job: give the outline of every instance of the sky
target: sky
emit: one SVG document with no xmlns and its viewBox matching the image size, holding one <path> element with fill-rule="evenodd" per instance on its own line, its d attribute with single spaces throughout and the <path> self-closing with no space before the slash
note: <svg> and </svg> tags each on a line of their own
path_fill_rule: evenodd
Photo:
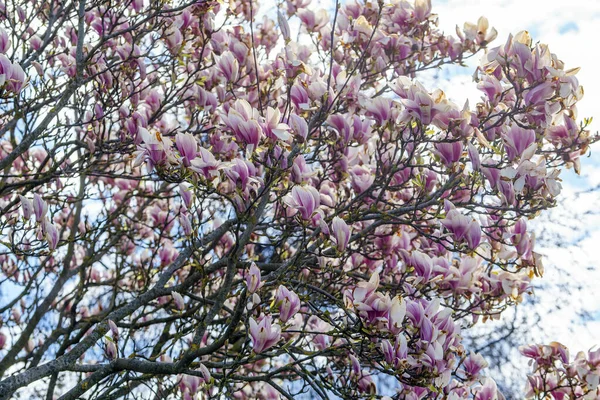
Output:
<svg viewBox="0 0 600 400">
<path fill-rule="evenodd" d="M 552 317 L 543 319 L 537 327 L 550 340 L 556 340 L 570 347 L 573 353 L 579 350 L 589 350 L 593 345 L 600 345 L 600 299 L 597 289 L 600 285 L 600 269 L 596 267 L 600 259 L 594 252 L 600 241 L 600 217 L 596 210 L 596 205 L 600 204 L 600 190 L 592 190 L 600 185 L 600 143 L 591 147 L 591 157 L 582 159 L 582 173 L 579 177 L 571 169 L 562 172 L 564 201 L 535 226 L 538 236 L 537 250 L 546 256 L 544 263 L 546 268 L 545 283 L 548 287 L 536 292 L 542 308 L 558 310 Z M 590 126 L 592 133 L 597 133 L 600 128 L 600 55 L 600 0 L 573 0 L 569 1 L 547 0 L 432 0 L 433 12 L 438 14 L 440 27 L 447 33 L 453 33 L 457 24 L 462 27 L 463 22 L 475 22 L 482 15 L 487 17 L 491 26 L 497 29 L 498 37 L 489 47 L 495 47 L 504 44 L 508 35 L 527 29 L 535 41 L 548 44 L 550 48 L 565 64 L 565 69 L 582 67 L 577 76 L 585 91 L 585 96 L 578 106 L 580 121 L 585 117 L 596 117 Z M 469 68 L 452 67 L 435 73 L 435 84 L 445 92 L 447 96 L 458 104 L 463 104 L 466 97 L 475 103 L 481 96 L 471 78 L 477 61 L 473 60 Z M 567 280 L 581 289 L 572 296 L 560 292 L 561 284 Z M 585 311 L 591 315 L 591 320 L 579 319 L 574 323 L 564 323 L 573 319 L 574 310 Z M 555 242 L 544 240 L 550 235 L 561 238 L 562 245 L 558 246 Z"/>
</svg>

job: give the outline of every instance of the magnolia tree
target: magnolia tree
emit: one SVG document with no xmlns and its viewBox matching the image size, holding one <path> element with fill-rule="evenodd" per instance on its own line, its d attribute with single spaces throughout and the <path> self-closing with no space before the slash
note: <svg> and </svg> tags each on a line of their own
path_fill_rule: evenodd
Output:
<svg viewBox="0 0 600 400">
<path fill-rule="evenodd" d="M 554 205 L 560 192 L 559 173 L 564 166 L 580 170 L 580 159 L 595 139 L 577 119 L 576 103 L 584 93 L 575 76 L 546 45 L 535 43 L 527 32 L 520 32 L 496 48 L 488 45 L 497 35 L 484 17 L 448 36 L 438 30 L 429 0 L 332 3 L 326 12 L 304 0 L 289 0 L 262 10 L 256 1 L 166 0 L 83 1 L 17 0 L 0 3 L 0 191 L 1 201 L 0 398 L 93 399 L 142 398 L 288 398 L 502 399 L 493 381 L 485 375 L 486 360 L 463 346 L 461 331 L 494 318 L 520 301 L 544 269 L 527 222 Z M 600 350 L 570 358 L 565 346 L 554 343 L 522 347 L 521 352 L 532 360 L 532 371 L 523 371 L 524 398 L 599 398 Z M 475 54 L 482 58 L 473 78 L 482 95 L 479 103 L 459 105 L 415 80 L 422 71 L 463 62 Z"/>
</svg>

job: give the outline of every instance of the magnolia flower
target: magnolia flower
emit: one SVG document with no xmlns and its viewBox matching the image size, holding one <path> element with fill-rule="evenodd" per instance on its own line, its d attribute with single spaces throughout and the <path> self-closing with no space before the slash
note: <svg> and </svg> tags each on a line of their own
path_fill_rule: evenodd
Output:
<svg viewBox="0 0 600 400">
<path fill-rule="evenodd" d="M 182 161 L 185 167 L 189 167 L 191 165 L 191 161 L 197 157 L 198 153 L 198 144 L 196 140 L 192 134 L 186 133 L 178 133 L 176 136 L 176 145 L 177 149 L 182 157 Z"/>
<path fill-rule="evenodd" d="M 191 161 L 191 169 L 196 172 L 203 175 L 206 179 L 211 180 L 219 175 L 219 169 L 222 165 L 214 156 L 210 151 L 200 146 L 199 150 L 199 154 L 200 158 L 197 158 Z"/>
<path fill-rule="evenodd" d="M 200 385 L 200 377 L 193 375 L 184 374 L 181 378 L 179 382 L 179 389 L 183 392 L 187 394 L 188 390 L 191 394 L 195 394 L 198 390 Z"/>
<path fill-rule="evenodd" d="M 119 333 L 118 328 L 114 321 L 112 320 L 108 320 L 108 322 L 109 328 L 113 336 L 114 341 L 118 340 L 119 336 Z"/>
<path fill-rule="evenodd" d="M 503 137 L 508 158 L 512 161 L 515 157 L 531 158 L 537 147 L 536 140 L 535 131 L 530 129 L 525 129 L 513 124 L 509 131 L 502 135 Z M 530 154 L 524 155 L 524 154 L 527 149 Z"/>
<path fill-rule="evenodd" d="M 397 296 L 392 299 L 391 306 L 389 313 L 389 331 L 395 334 L 399 333 L 402 329 L 402 324 L 404 320 L 406 313 L 406 302 L 399 296 Z"/>
<path fill-rule="evenodd" d="M 364 371 L 362 371 L 361 376 L 358 382 L 358 390 L 363 393 L 374 394 L 377 392 L 376 386 L 371 375 Z"/>
<path fill-rule="evenodd" d="M 247 101 L 238 99 L 229 109 L 227 115 L 221 115 L 221 118 L 225 124 L 234 132 L 236 138 L 247 145 L 247 151 L 250 153 L 256 149 L 263 135 L 263 131 L 258 121 L 260 117 L 258 110 L 254 109 Z"/>
<path fill-rule="evenodd" d="M 435 146 L 437 153 L 440 157 L 442 161 L 445 166 L 449 167 L 453 164 L 459 160 L 462 154 L 462 142 L 451 142 L 447 143 L 443 142 L 441 143 L 436 143 Z"/>
<path fill-rule="evenodd" d="M 329 19 L 326 10 L 320 8 L 316 13 L 307 7 L 302 7 L 304 8 L 298 10 L 297 15 L 304 24 L 309 32 L 315 32 L 325 26 Z"/>
<path fill-rule="evenodd" d="M 42 223 L 42 232 L 51 250 L 55 249 L 59 241 L 59 233 L 57 229 L 48 219 L 44 219 Z"/>
<path fill-rule="evenodd" d="M 135 165 L 139 165 L 145 161 L 148 163 L 149 170 L 152 170 L 155 166 L 164 164 L 172 159 L 171 150 L 172 143 L 170 139 L 162 136 L 160 133 L 156 132 L 152 134 L 146 129 L 142 127 L 138 127 L 138 135 L 141 140 L 137 154 Z"/>
<path fill-rule="evenodd" d="M 378 272 L 374 272 L 371 276 L 368 282 L 360 281 L 357 286 L 351 293 L 346 292 L 345 297 L 348 305 L 357 307 L 372 295 L 377 289 L 380 281 Z"/>
<path fill-rule="evenodd" d="M 20 202 L 22 207 L 23 217 L 27 220 L 29 220 L 34 211 L 32 202 L 28 199 L 21 195 L 19 195 Z"/>
<path fill-rule="evenodd" d="M 16 94 L 20 91 L 25 81 L 25 74 L 22 68 L 19 64 L 15 63 L 13 64 L 4 54 L 0 54 L 0 86 L 5 85 L 6 90 Z"/>
<path fill-rule="evenodd" d="M 360 362 L 357 357 L 353 354 L 349 354 L 349 356 L 351 363 L 351 367 L 350 371 L 351 375 L 356 376 L 360 376 L 361 374 L 361 367 Z"/>
<path fill-rule="evenodd" d="M 291 37 L 290 36 L 290 28 L 287 20 L 278 8 L 277 16 L 278 24 L 282 33 L 283 38 L 286 42 L 290 41 Z"/>
<path fill-rule="evenodd" d="M 185 374 L 181 376 L 179 383 L 179 389 L 185 394 L 189 394 L 191 399 L 199 390 L 201 384 L 208 383 L 211 381 L 211 375 L 209 370 L 204 364 L 200 363 L 197 369 L 201 374 L 200 376 L 196 375 L 191 375 Z"/>
<path fill-rule="evenodd" d="M 438 329 L 432 322 L 428 317 L 423 317 L 420 328 L 420 339 L 426 342 L 430 343 L 437 338 Z"/>
<path fill-rule="evenodd" d="M 217 65 L 225 78 L 227 82 L 236 82 L 239 78 L 239 64 L 237 60 L 231 52 L 226 52 L 218 59 Z"/>
<path fill-rule="evenodd" d="M 359 194 L 364 192 L 371 187 L 375 179 L 375 177 L 367 167 L 363 166 L 355 166 L 349 171 L 352 181 L 352 185 L 357 194 Z"/>
<path fill-rule="evenodd" d="M 496 77 L 488 75 L 484 75 L 480 80 L 477 86 L 478 89 L 485 93 L 490 103 L 494 105 L 497 104 L 498 100 L 502 94 L 503 90 L 502 86 L 500 82 Z"/>
<path fill-rule="evenodd" d="M 477 221 L 462 214 L 455 208 L 453 204 L 446 200 L 445 204 L 447 211 L 446 218 L 440 221 L 453 235 L 456 241 L 465 240 L 470 249 L 475 249 L 479 244 L 481 240 L 481 227 Z"/>
<path fill-rule="evenodd" d="M 386 339 L 381 342 L 381 348 L 385 359 L 387 363 L 397 368 L 400 366 L 401 362 L 408 358 L 408 347 L 406 337 L 402 334 L 398 334 L 395 343 L 393 347 L 389 340 Z"/>
<path fill-rule="evenodd" d="M 253 261 L 250 267 L 248 274 L 246 276 L 246 282 L 247 288 L 249 293 L 255 293 L 263 284 L 261 281 L 261 273 L 259 269 Z"/>
<path fill-rule="evenodd" d="M 476 394 L 473 400 L 498 400 L 505 398 L 498 392 L 496 384 L 494 380 L 486 377 L 484 380 L 484 385 L 478 389 Z"/>
<path fill-rule="evenodd" d="M 414 268 L 417 275 L 422 278 L 425 283 L 430 280 L 433 269 L 433 263 L 431 257 L 425 253 L 418 251 L 413 251 L 410 258 L 411 263 Z"/>
<path fill-rule="evenodd" d="M 464 31 L 466 39 L 471 40 L 478 44 L 482 46 L 486 45 L 492 41 L 497 37 L 497 33 L 496 29 L 492 27 L 488 33 L 489 25 L 488 19 L 482 16 L 479 19 L 477 24 L 470 23 L 468 22 L 464 24 Z"/>
<path fill-rule="evenodd" d="M 384 97 L 378 97 L 365 101 L 364 106 L 369 113 L 374 119 L 378 125 L 383 125 L 389 120 L 392 115 L 392 100 Z"/>
<path fill-rule="evenodd" d="M 177 53 L 182 44 L 183 38 L 181 31 L 174 25 L 170 25 L 165 31 L 165 39 L 167 46 L 173 53 Z"/>
<path fill-rule="evenodd" d="M 465 234 L 465 239 L 469 248 L 474 249 L 478 247 L 481 241 L 482 231 L 479 223 L 475 219 L 471 219 L 468 224 Z"/>
<path fill-rule="evenodd" d="M 144 102 L 149 106 L 153 113 L 160 109 L 162 101 L 164 96 L 157 90 L 156 89 L 152 89 L 147 92 L 145 97 L 144 98 Z"/>
<path fill-rule="evenodd" d="M 296 314 L 299 310 L 301 305 L 300 300 L 298 296 L 295 292 L 288 290 L 285 286 L 281 285 L 278 288 L 275 299 L 276 303 L 279 304 L 279 308 L 280 314 L 279 318 L 282 322 L 286 322 Z"/>
<path fill-rule="evenodd" d="M 112 360 L 113 359 L 117 358 L 118 354 L 118 351 L 114 341 L 111 340 L 107 338 L 106 337 L 105 350 L 106 357 Z"/>
<path fill-rule="evenodd" d="M 473 144 L 469 142 L 467 146 L 467 150 L 469 158 L 471 162 L 473 170 L 476 171 L 480 171 L 481 169 L 481 160 L 479 154 L 479 153 Z"/>
<path fill-rule="evenodd" d="M 36 193 L 34 194 L 33 205 L 33 211 L 38 222 L 41 222 L 43 218 L 46 214 L 48 209 L 47 203 Z"/>
<path fill-rule="evenodd" d="M 186 236 L 191 236 L 193 232 L 193 228 L 191 224 L 190 218 L 188 215 L 182 214 L 179 217 L 179 221 L 181 228 L 182 226 L 183 231 Z"/>
<path fill-rule="evenodd" d="M 249 161 L 236 158 L 229 164 L 229 168 L 225 169 L 225 173 L 234 185 L 239 185 L 242 191 L 245 191 L 248 184 L 252 181 L 257 181 L 254 177 L 256 173 L 256 167 Z"/>
<path fill-rule="evenodd" d="M 258 324 L 253 318 L 249 318 L 249 332 L 250 332 L 253 349 L 256 354 L 261 353 L 273 346 L 280 340 L 281 329 L 278 324 L 272 324 L 271 316 L 264 316 Z"/>
<path fill-rule="evenodd" d="M 210 382 L 211 378 L 212 377 L 210 372 L 206 366 L 204 364 L 200 363 L 198 367 L 198 369 L 202 374 L 201 380 L 203 383 Z"/>
<path fill-rule="evenodd" d="M 183 297 L 178 292 L 173 291 L 171 294 L 175 304 L 176 308 L 181 311 L 185 309 L 185 303 Z"/>
<path fill-rule="evenodd" d="M 336 114 L 332 114 L 327 119 L 326 123 L 337 131 L 338 135 L 342 140 L 342 143 L 346 144 L 351 140 L 352 136 L 352 131 L 347 119 L 346 115 Z"/>
<path fill-rule="evenodd" d="M 308 125 L 305 119 L 295 114 L 289 116 L 288 124 L 293 132 L 302 139 L 301 141 L 307 140 L 308 132 Z"/>
<path fill-rule="evenodd" d="M 179 187 L 179 192 L 186 207 L 189 209 L 191 206 L 193 198 L 193 191 L 187 186 L 180 182 Z"/>
<path fill-rule="evenodd" d="M 479 354 L 475 353 L 471 353 L 465 359 L 462 365 L 464 371 L 467 375 L 467 377 L 472 378 L 476 378 L 483 369 L 487 368 L 488 364 L 486 360 Z"/>
<path fill-rule="evenodd" d="M 292 167 L 292 180 L 296 183 L 300 183 L 309 181 L 315 174 L 310 165 L 306 163 L 306 161 L 303 155 L 298 155 L 294 160 Z M 322 195 L 321 198 L 322 203 Z"/>
<path fill-rule="evenodd" d="M 419 21 L 423 21 L 430 16 L 432 8 L 431 0 L 415 0 L 414 17 Z"/>
<path fill-rule="evenodd" d="M 284 141 L 288 141 L 291 137 L 289 132 L 290 128 L 287 124 L 280 122 L 281 118 L 281 113 L 279 108 L 267 107 L 265 121 L 263 124 L 263 129 L 266 135 L 273 138 L 273 137 L 278 138 Z"/>
<path fill-rule="evenodd" d="M 305 89 L 301 86 L 296 84 L 291 87 L 290 92 L 290 97 L 296 109 L 301 110 L 305 110 L 310 108 L 310 104 L 311 102 Z"/>
<path fill-rule="evenodd" d="M 320 196 L 318 191 L 314 187 L 308 186 L 294 186 L 290 195 L 286 199 L 286 203 L 297 210 L 300 214 L 301 218 L 305 220 L 309 220 L 313 214 L 320 205 Z"/>
<path fill-rule="evenodd" d="M 0 53 L 5 54 L 8 50 L 10 48 L 11 42 L 9 37 L 7 33 L 4 29 L 0 27 Z"/>
<path fill-rule="evenodd" d="M 348 244 L 350 237 L 350 228 L 345 221 L 337 216 L 333 218 L 331 225 L 331 232 L 336 243 L 337 249 L 341 252 L 345 250 Z"/>
</svg>

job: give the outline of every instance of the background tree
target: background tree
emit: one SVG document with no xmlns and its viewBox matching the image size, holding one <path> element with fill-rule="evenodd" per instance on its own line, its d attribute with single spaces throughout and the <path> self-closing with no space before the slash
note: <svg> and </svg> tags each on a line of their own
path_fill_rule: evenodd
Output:
<svg viewBox="0 0 600 400">
<path fill-rule="evenodd" d="M 481 374 L 487 362 L 463 346 L 461 332 L 479 321 L 499 318 L 503 311 L 521 301 L 543 269 L 526 222 L 553 205 L 560 192 L 559 173 L 564 166 L 580 169 L 580 158 L 595 140 L 577 120 L 576 102 L 584 95 L 574 74 L 544 45 L 534 43 L 526 31 L 511 37 L 501 47 L 485 50 L 496 35 L 484 17 L 449 36 L 439 31 L 428 0 L 336 4 L 333 14 L 311 8 L 306 0 L 288 1 L 265 15 L 254 1 L 40 1 L 0 3 L 1 161 L 2 293 L 0 339 L 0 398 L 32 397 L 53 399 L 145 397 L 294 398 L 304 394 L 319 398 L 500 398 L 494 382 Z M 543 397 L 548 392 L 588 396 L 597 394 L 597 355 L 578 355 L 572 365 L 562 345 L 524 347 L 523 354 L 536 360 L 527 397 Z M 483 61 L 474 76 L 484 97 L 477 105 L 457 105 L 413 80 L 421 71 L 461 62 L 480 52 Z"/>
</svg>

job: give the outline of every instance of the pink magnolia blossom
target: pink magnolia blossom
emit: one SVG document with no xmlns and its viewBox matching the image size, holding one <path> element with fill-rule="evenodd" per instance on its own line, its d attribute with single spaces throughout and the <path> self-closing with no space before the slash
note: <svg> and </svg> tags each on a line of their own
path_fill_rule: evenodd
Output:
<svg viewBox="0 0 600 400">
<path fill-rule="evenodd" d="M 267 107 L 265 120 L 263 124 L 263 130 L 268 137 L 280 139 L 284 141 L 288 141 L 291 137 L 289 131 L 291 127 L 286 124 L 281 122 L 281 111 L 277 108 Z"/>
<path fill-rule="evenodd" d="M 289 24 L 287 20 L 283 14 L 278 9 L 277 16 L 278 24 L 283 36 L 284 40 L 287 42 L 291 40 L 290 29 Z"/>
<path fill-rule="evenodd" d="M 255 293 L 263 284 L 261 281 L 261 274 L 260 270 L 255 263 L 252 263 L 249 270 L 248 274 L 246 276 L 246 283 L 249 293 Z"/>
<path fill-rule="evenodd" d="M 395 334 L 401 331 L 403 327 L 403 323 L 406 313 L 406 302 L 399 296 L 397 296 L 392 299 L 389 315 L 389 331 Z"/>
<path fill-rule="evenodd" d="M 258 324 L 253 318 L 249 318 L 249 331 L 251 336 L 253 351 L 258 354 L 267 350 L 276 344 L 280 340 L 281 334 L 281 327 L 277 324 L 273 324 L 270 316 L 264 316 Z"/>
<path fill-rule="evenodd" d="M 171 143 L 170 139 L 164 137 L 157 132 L 152 134 L 144 128 L 138 128 L 139 135 L 142 140 L 142 143 L 139 147 L 137 161 L 138 164 L 146 161 L 150 170 L 154 169 L 155 166 L 165 166 L 171 159 Z"/>
<path fill-rule="evenodd" d="M 183 214 L 179 216 L 179 222 L 186 236 L 191 236 L 193 232 L 193 228 L 190 220 L 190 216 Z"/>
<path fill-rule="evenodd" d="M 234 133 L 237 139 L 246 145 L 248 150 L 250 153 L 257 148 L 260 141 L 264 134 L 262 129 L 258 121 L 260 117 L 257 110 L 253 108 L 246 100 L 237 100 L 230 108 L 227 114 L 221 117 L 224 122 Z"/>
<path fill-rule="evenodd" d="M 297 294 L 293 291 L 289 290 L 284 286 L 280 285 L 277 290 L 275 300 L 279 307 L 280 314 L 279 318 L 282 322 L 286 322 L 296 314 L 299 310 L 301 305 L 300 300 Z"/>
<path fill-rule="evenodd" d="M 42 223 L 42 232 L 45 238 L 48 243 L 50 249 L 52 250 L 56 248 L 60 238 L 58 229 L 46 218 Z"/>
<path fill-rule="evenodd" d="M 0 28 L 0 53 L 5 54 L 6 54 L 11 45 L 11 42 L 9 37 L 6 31 L 2 28 Z"/>
<path fill-rule="evenodd" d="M 530 129 L 524 129 L 515 125 L 510 128 L 504 135 L 505 146 L 509 159 L 512 160 L 517 157 L 521 157 L 525 151 L 529 146 L 534 145 L 535 139 L 535 132 Z"/>
<path fill-rule="evenodd" d="M 332 235 L 336 243 L 337 251 L 344 251 L 348 244 L 350 237 L 351 232 L 349 227 L 344 220 L 336 216 L 332 219 L 331 228 Z"/>
<path fill-rule="evenodd" d="M 198 144 L 194 136 L 188 133 L 178 133 L 176 136 L 176 146 L 179 152 L 182 157 L 183 164 L 187 167 L 191 165 L 191 161 L 197 157 L 198 153 Z"/>
<path fill-rule="evenodd" d="M 302 219 L 309 220 L 320 205 L 320 196 L 318 191 L 314 188 L 310 186 L 294 186 L 291 193 L 286 200 L 287 204 L 295 209 L 299 212 Z"/>
<path fill-rule="evenodd" d="M 242 191 L 246 190 L 247 186 L 251 181 L 255 181 L 256 170 L 255 166 L 251 163 L 245 160 L 238 159 L 236 158 L 230 167 L 225 170 L 225 173 L 235 186 L 239 185 Z"/>
<path fill-rule="evenodd" d="M 466 39 L 473 41 L 478 44 L 484 45 L 492 41 L 497 37 L 497 33 L 496 29 L 492 27 L 488 33 L 489 25 L 488 19 L 484 17 L 480 17 L 477 24 L 465 23 L 464 28 L 464 32 Z"/>
<path fill-rule="evenodd" d="M 194 196 L 193 192 L 190 187 L 187 186 L 183 184 L 179 184 L 179 192 L 182 199 L 185 205 L 188 209 L 191 207 Z"/>
<path fill-rule="evenodd" d="M 113 320 L 108 320 L 108 325 L 113 337 L 113 340 L 117 341 L 119 337 L 119 331 L 117 326 Z"/>
<path fill-rule="evenodd" d="M 203 175 L 206 179 L 211 180 L 215 178 L 219 173 L 218 171 L 222 164 L 222 163 L 218 161 L 212 153 L 206 149 L 201 147 L 199 150 L 199 157 L 191 161 L 191 169 Z"/>
<path fill-rule="evenodd" d="M 497 387 L 495 381 L 489 378 L 485 378 L 485 383 L 477 392 L 475 396 L 475 400 L 504 400 L 504 396 L 498 392 Z"/>
<path fill-rule="evenodd" d="M 450 203 L 446 202 L 449 206 L 446 216 L 446 218 L 440 221 L 454 236 L 455 240 L 459 241 L 463 239 L 467 242 L 469 248 L 474 249 L 478 246 L 481 240 L 481 227 L 477 221 L 462 214 Z"/>
<path fill-rule="evenodd" d="M 443 164 L 449 167 L 450 166 L 455 163 L 459 160 L 462 154 L 462 142 L 452 142 L 450 143 L 437 143 L 435 146 L 438 154 L 442 160 Z"/>
<path fill-rule="evenodd" d="M 408 359 L 408 347 L 406 337 L 402 334 L 398 334 L 396 337 L 395 343 L 393 346 L 388 339 L 381 341 L 381 346 L 386 362 L 390 365 L 396 368 L 400 367 L 400 365 Z"/>
<path fill-rule="evenodd" d="M 355 166 L 350 170 L 350 174 L 352 178 L 352 185 L 355 191 L 359 194 L 364 192 L 371 187 L 373 183 L 375 178 L 373 174 L 366 167 L 362 166 Z"/>
<path fill-rule="evenodd" d="M 370 394 L 375 394 L 377 391 L 375 383 L 372 377 L 372 376 L 367 373 L 362 373 L 362 375 L 359 380 L 358 383 L 358 388 L 360 392 Z"/>
<path fill-rule="evenodd" d="M 175 304 L 176 308 L 181 311 L 185 309 L 185 302 L 182 295 L 180 293 L 174 291 L 170 293 L 172 294 L 171 295 Z"/>
<path fill-rule="evenodd" d="M 105 354 L 108 359 L 116 359 L 118 356 L 118 350 L 115 343 L 111 340 L 107 339 L 105 343 Z"/>
<path fill-rule="evenodd" d="M 46 214 L 48 209 L 48 206 L 46 202 L 36 193 L 35 192 L 33 199 L 33 211 L 36 218 L 37 222 L 42 222 L 42 221 Z"/>
<path fill-rule="evenodd" d="M 305 119 L 295 114 L 293 114 L 289 117 L 288 124 L 292 131 L 303 141 L 307 139 L 308 133 L 308 126 Z"/>
<path fill-rule="evenodd" d="M 221 72 L 225 78 L 227 82 L 236 82 L 239 77 L 239 64 L 237 60 L 231 52 L 227 52 L 221 56 L 218 62 L 218 66 Z"/>
<path fill-rule="evenodd" d="M 21 195 L 19 195 L 20 202 L 22 207 L 23 217 L 27 220 L 29 220 L 32 214 L 34 213 L 33 204 L 30 200 L 25 197 Z"/>
<path fill-rule="evenodd" d="M 482 370 L 488 366 L 488 364 L 485 360 L 481 355 L 475 353 L 471 353 L 465 359 L 462 366 L 466 375 L 471 378 L 476 378 Z"/>
</svg>

